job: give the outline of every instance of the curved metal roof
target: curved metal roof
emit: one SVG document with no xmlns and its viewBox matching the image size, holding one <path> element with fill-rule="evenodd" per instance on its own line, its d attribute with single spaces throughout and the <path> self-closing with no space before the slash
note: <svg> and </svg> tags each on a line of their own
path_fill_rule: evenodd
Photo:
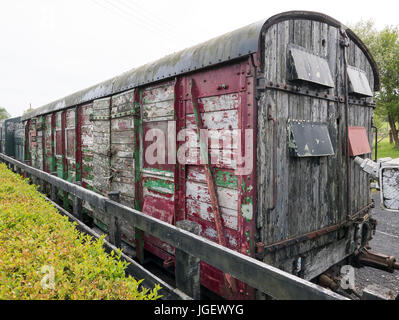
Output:
<svg viewBox="0 0 399 320">
<path fill-rule="evenodd" d="M 34 117 L 85 103 L 92 100 L 112 95 L 143 85 L 161 80 L 170 78 L 204 68 L 247 56 L 254 53 L 258 52 L 262 32 L 274 24 L 287 19 L 306 19 L 320 21 L 346 30 L 350 38 L 357 43 L 368 58 L 373 67 L 376 85 L 376 90 L 379 90 L 379 79 L 377 67 L 370 53 L 366 47 L 353 32 L 331 17 L 316 12 L 298 11 L 292 11 L 276 15 L 267 20 L 263 20 L 215 38 L 195 46 L 167 56 L 161 59 L 129 71 L 111 79 L 48 104 L 22 116 L 22 120 L 26 120 Z"/>
</svg>

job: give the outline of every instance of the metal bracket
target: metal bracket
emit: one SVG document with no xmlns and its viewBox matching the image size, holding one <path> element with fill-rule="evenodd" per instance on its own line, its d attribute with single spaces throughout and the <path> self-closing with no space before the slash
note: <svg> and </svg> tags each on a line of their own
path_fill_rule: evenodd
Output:
<svg viewBox="0 0 399 320">
<path fill-rule="evenodd" d="M 108 116 L 94 116 L 92 113 L 89 117 L 89 120 L 92 121 L 106 121 L 110 120 L 110 117 Z"/>
<path fill-rule="evenodd" d="M 112 114 L 110 118 L 113 119 L 124 117 L 131 115 L 138 115 L 138 111 L 135 109 L 131 109 L 131 110 L 124 112 L 118 113 L 113 115 Z"/>
<path fill-rule="evenodd" d="M 340 40 L 340 45 L 343 47 L 349 47 L 350 43 L 349 37 L 348 36 L 346 32 L 347 31 L 342 28 L 340 28 L 340 33 L 342 37 Z"/>
<path fill-rule="evenodd" d="M 257 87 L 256 89 L 261 91 L 266 90 L 278 90 L 288 92 L 293 94 L 302 95 L 334 102 L 341 103 L 345 103 L 345 98 L 341 96 L 336 96 L 330 94 L 329 90 L 318 90 L 320 91 L 306 89 L 302 89 L 298 86 L 284 83 L 275 83 L 272 81 L 267 81 L 263 78 L 257 78 Z M 364 98 L 360 99 L 348 99 L 349 104 L 376 108 L 376 102 L 374 101 L 371 102 Z"/>
</svg>

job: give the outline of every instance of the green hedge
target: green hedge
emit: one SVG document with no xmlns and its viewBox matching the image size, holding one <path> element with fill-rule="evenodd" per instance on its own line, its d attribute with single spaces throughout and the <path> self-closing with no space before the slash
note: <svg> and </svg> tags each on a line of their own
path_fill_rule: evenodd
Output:
<svg viewBox="0 0 399 320">
<path fill-rule="evenodd" d="M 36 190 L 36 186 L 30 185 L 20 176 L 9 171 L 5 165 L 1 163 L 0 168 L 0 299 L 40 299 L 70 299 L 74 300 L 91 299 L 105 299 L 154 300 L 160 298 L 158 286 L 151 290 L 139 287 L 142 281 L 137 281 L 133 278 L 124 276 L 128 263 L 120 259 L 120 252 L 113 252 L 109 255 L 104 251 L 102 238 L 98 240 L 81 233 L 75 228 L 76 224 L 69 222 L 67 217 L 61 216 L 52 204 L 45 200 L 44 196 Z"/>
</svg>

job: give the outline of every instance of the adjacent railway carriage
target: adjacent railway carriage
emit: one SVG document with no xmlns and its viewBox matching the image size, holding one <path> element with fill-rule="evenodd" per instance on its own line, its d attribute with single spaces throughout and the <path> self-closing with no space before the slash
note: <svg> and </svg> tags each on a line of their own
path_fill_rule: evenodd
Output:
<svg viewBox="0 0 399 320">
<path fill-rule="evenodd" d="M 10 118 L 0 121 L 0 152 L 8 155 L 15 158 L 20 161 L 24 161 L 24 126 L 21 121 L 21 117 L 16 117 L 14 118 Z"/>
<path fill-rule="evenodd" d="M 131 71 L 37 109 L 22 117 L 25 128 L 25 158 L 31 165 L 105 195 L 119 193 L 122 203 L 171 224 L 187 219 L 200 223 L 202 236 L 245 254 L 254 257 L 306 279 L 313 279 L 332 267 L 350 257 L 370 239 L 374 221 L 367 215 L 372 206 L 368 176 L 353 164 L 352 156 L 371 157 L 370 144 L 372 140 L 373 91 L 380 89 L 376 65 L 368 50 L 355 34 L 337 21 L 322 14 L 311 12 L 287 12 L 248 26 Z M 201 282 L 204 287 L 226 298 L 252 299 L 257 296 L 255 291 L 202 262 L 201 267 Z M 162 259 L 165 267 L 174 267 L 174 248 L 122 223 L 123 244 L 136 248 L 136 256 L 142 260 L 145 251 Z M 86 213 L 98 227 L 106 231 L 110 220 L 104 213 L 85 204 Z M 60 193 L 59 197 L 67 207 L 71 201 Z"/>
</svg>

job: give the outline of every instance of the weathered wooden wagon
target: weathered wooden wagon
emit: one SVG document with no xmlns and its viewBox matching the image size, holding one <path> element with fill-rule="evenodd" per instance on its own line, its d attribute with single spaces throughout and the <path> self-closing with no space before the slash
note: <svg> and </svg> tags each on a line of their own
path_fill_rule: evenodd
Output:
<svg viewBox="0 0 399 320">
<path fill-rule="evenodd" d="M 10 118 L 0 121 L 0 152 L 8 155 L 15 158 L 20 161 L 24 161 L 24 127 L 21 121 L 21 117 L 13 117 L 15 118 Z"/>
<path fill-rule="evenodd" d="M 345 262 L 370 240 L 375 221 L 368 216 L 372 205 L 368 175 L 353 163 L 353 156 L 371 157 L 373 92 L 379 89 L 379 79 L 376 65 L 367 48 L 354 33 L 337 21 L 323 14 L 311 12 L 287 12 L 248 26 L 138 68 L 32 111 L 22 117 L 25 127 L 26 159 L 31 165 L 105 195 L 119 195 L 122 203 L 171 224 L 187 219 L 200 223 L 202 236 L 306 279 L 314 279 L 332 267 Z M 255 299 L 256 291 L 202 262 L 201 267 L 201 282 L 203 286 L 224 297 L 240 299 Z M 125 245 L 135 248 L 137 257 L 142 260 L 144 251 L 160 258 L 167 269 L 174 265 L 174 248 L 122 223 L 122 238 Z M 86 214 L 105 233 L 110 222 L 104 213 L 85 204 Z M 71 200 L 59 193 L 66 207 Z"/>
</svg>

